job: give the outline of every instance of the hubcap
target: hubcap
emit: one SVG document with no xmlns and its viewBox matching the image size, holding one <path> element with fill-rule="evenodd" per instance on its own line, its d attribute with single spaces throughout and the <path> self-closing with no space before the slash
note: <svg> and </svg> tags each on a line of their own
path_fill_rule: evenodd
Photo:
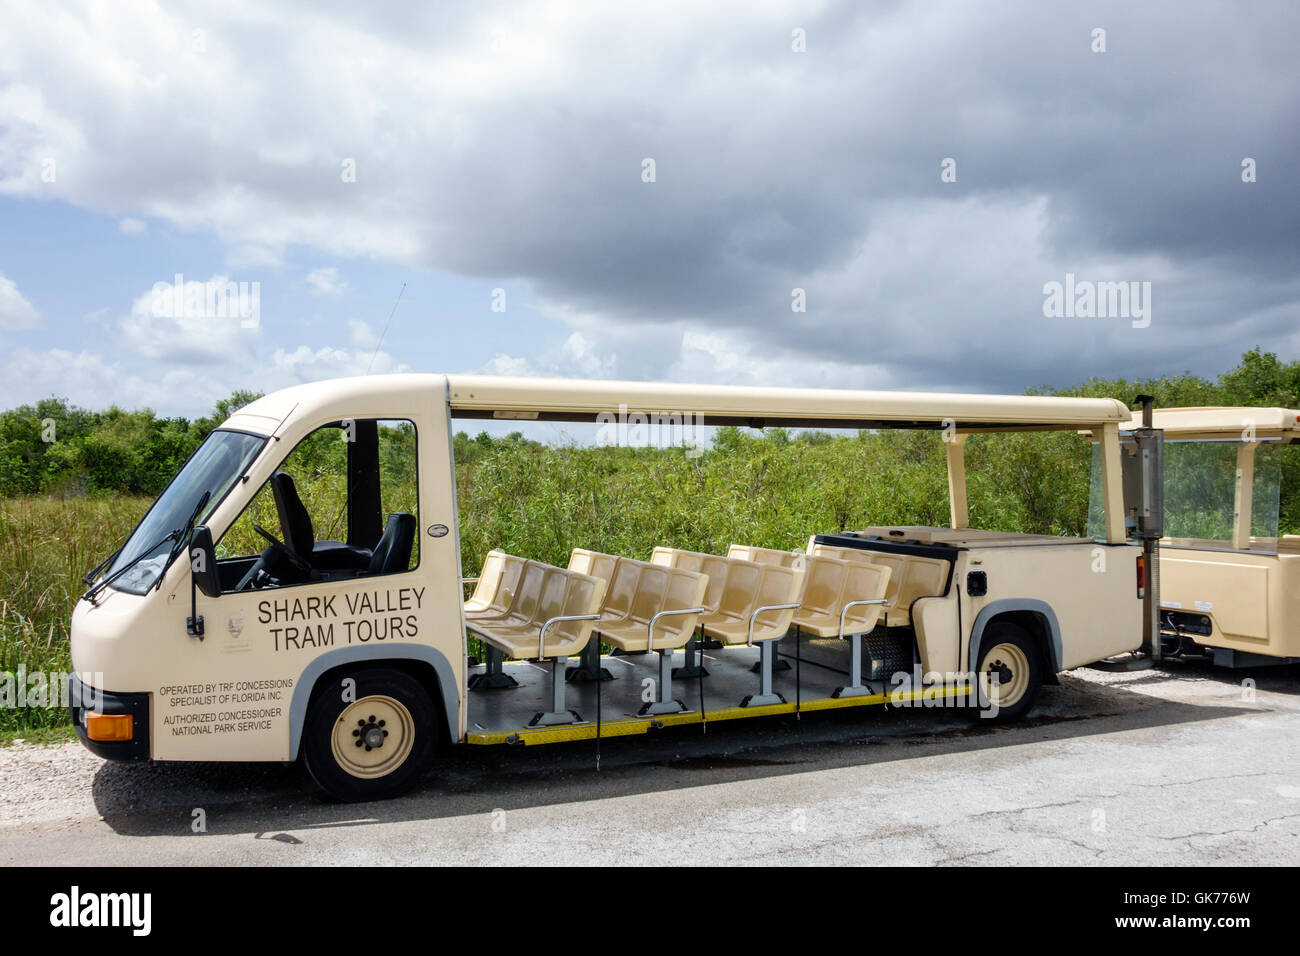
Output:
<svg viewBox="0 0 1300 956">
<path fill-rule="evenodd" d="M 1023 651 L 1016 644 L 1002 643 L 990 648 L 980 673 L 981 690 L 985 699 L 1001 708 L 1009 707 L 1017 703 L 1027 690 L 1029 679 L 1029 663 Z"/>
<path fill-rule="evenodd" d="M 387 775 L 402 765 L 412 750 L 414 741 L 414 721 L 408 709 L 392 697 L 376 695 L 363 698 L 345 708 L 336 721 L 332 738 L 332 755 L 343 770 L 354 777 L 372 779 Z"/>
</svg>

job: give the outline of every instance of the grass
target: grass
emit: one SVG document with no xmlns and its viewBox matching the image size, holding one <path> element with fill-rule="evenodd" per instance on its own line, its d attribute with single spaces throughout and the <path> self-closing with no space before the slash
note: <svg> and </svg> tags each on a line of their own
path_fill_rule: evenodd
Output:
<svg viewBox="0 0 1300 956">
<path fill-rule="evenodd" d="M 28 675 L 69 671 L 69 622 L 72 609 L 85 587 L 80 578 L 124 540 L 149 505 L 148 498 L 115 496 L 86 498 L 13 498 L 0 500 L 0 622 L 0 671 L 16 675 L 20 668 Z M 0 707 L 0 741 L 16 737 L 32 740 L 67 737 L 71 733 L 65 709 L 57 706 L 20 707 Z"/>
</svg>

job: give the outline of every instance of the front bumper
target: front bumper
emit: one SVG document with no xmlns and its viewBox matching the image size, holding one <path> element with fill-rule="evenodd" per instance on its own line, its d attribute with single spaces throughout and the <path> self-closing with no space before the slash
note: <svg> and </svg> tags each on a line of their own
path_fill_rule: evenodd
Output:
<svg viewBox="0 0 1300 956">
<path fill-rule="evenodd" d="M 75 673 L 68 677 L 68 697 L 70 717 L 78 738 L 90 751 L 103 758 L 115 760 L 133 760 L 150 759 L 149 730 L 149 695 L 145 693 L 110 693 L 83 683 Z M 130 714 L 132 718 L 133 736 L 131 740 L 113 741 L 99 741 L 90 739 L 87 734 L 87 712 L 107 714 Z"/>
</svg>

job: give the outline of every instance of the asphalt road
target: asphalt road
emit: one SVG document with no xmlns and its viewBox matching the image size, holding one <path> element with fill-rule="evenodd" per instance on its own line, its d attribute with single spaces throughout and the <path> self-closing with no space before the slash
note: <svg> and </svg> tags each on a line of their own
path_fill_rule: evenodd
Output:
<svg viewBox="0 0 1300 956">
<path fill-rule="evenodd" d="M 16 746 L 0 749 L 0 864 L 57 864 L 595 864 L 1062 864 L 1297 864 L 1300 852 L 1300 666 L 1231 673 L 1198 665 L 1171 665 L 1168 669 L 1122 674 L 1080 669 L 1046 689 L 1029 721 L 1006 728 L 971 722 L 947 710 L 885 711 L 877 708 L 711 725 L 705 737 L 696 726 L 604 742 L 598 772 L 592 742 L 531 748 L 461 749 L 442 761 L 414 794 L 388 802 L 343 806 L 317 794 L 301 768 L 275 765 L 127 765 L 102 763 L 75 744 L 56 747 Z"/>
</svg>

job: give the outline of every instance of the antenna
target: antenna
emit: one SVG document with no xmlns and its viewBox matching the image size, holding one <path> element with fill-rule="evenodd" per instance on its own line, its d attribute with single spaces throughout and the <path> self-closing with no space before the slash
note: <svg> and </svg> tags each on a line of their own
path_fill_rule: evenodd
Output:
<svg viewBox="0 0 1300 956">
<path fill-rule="evenodd" d="M 406 285 L 404 281 L 401 289 L 388 318 L 375 349 L 367 366 L 366 375 L 370 374 L 373 363 L 381 347 L 390 325 L 394 314 L 402 298 Z"/>
</svg>

